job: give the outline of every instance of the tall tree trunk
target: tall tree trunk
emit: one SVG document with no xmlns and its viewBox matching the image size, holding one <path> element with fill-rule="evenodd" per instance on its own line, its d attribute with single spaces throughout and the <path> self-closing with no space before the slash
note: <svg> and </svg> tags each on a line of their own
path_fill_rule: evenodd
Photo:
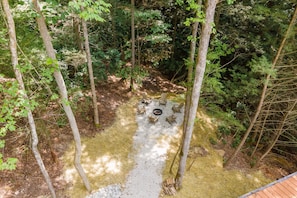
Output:
<svg viewBox="0 0 297 198">
<path fill-rule="evenodd" d="M 192 28 L 192 38 L 190 46 L 190 51 L 189 62 L 187 66 L 188 71 L 187 78 L 187 88 L 185 104 L 184 118 L 183 125 L 183 134 L 185 133 L 188 122 L 189 111 L 191 102 L 191 97 L 193 82 L 193 67 L 195 63 L 195 56 L 197 39 L 197 35 L 199 23 L 197 21 L 193 23 Z M 175 162 L 177 156 L 180 151 L 181 147 L 179 146 L 178 150 L 172 162 L 170 169 L 170 173 L 172 173 L 172 169 Z M 202 4 L 202 0 L 197 0 L 197 4 L 200 5 Z M 196 11 L 196 17 L 198 17 L 198 15 L 197 15 L 200 10 L 200 8 L 199 6 L 199 10 Z M 181 143 L 184 141 L 182 138 Z"/>
<path fill-rule="evenodd" d="M 197 35 L 199 23 L 197 20 L 195 23 L 194 21 L 192 32 L 192 38 L 190 46 L 190 53 L 188 69 L 187 80 L 187 89 L 186 96 L 185 109 L 183 127 L 183 131 L 185 134 L 185 130 L 187 126 L 188 120 L 189 112 L 191 101 L 191 97 L 193 82 L 193 67 L 195 63 L 195 56 L 197 39 Z M 197 0 L 197 4 L 200 5 L 202 4 L 202 0 Z M 198 17 L 198 12 L 200 12 L 200 6 L 199 8 L 196 12 L 196 17 Z"/>
<path fill-rule="evenodd" d="M 95 84 L 94 81 L 93 70 L 91 56 L 89 44 L 88 33 L 86 21 L 83 18 L 82 20 L 83 32 L 84 36 L 85 50 L 87 58 L 88 66 L 89 77 L 90 81 L 92 96 L 93 101 L 94 117 L 94 121 L 95 127 L 99 127 L 99 117 L 97 101 Z M 83 11 L 83 8 L 82 9 Z"/>
<path fill-rule="evenodd" d="M 18 65 L 17 44 L 16 34 L 14 21 L 11 13 L 9 5 L 8 0 L 2 0 L 3 9 L 5 13 L 7 19 L 9 38 L 9 45 L 11 53 L 11 58 L 14 71 L 17 80 L 19 84 L 20 90 L 22 90 L 22 96 L 24 99 L 29 101 L 29 99 L 26 92 L 25 87 L 21 73 L 17 67 Z M 52 196 L 54 198 L 56 197 L 55 191 L 53 186 L 49 175 L 45 167 L 37 146 L 38 144 L 38 137 L 35 124 L 34 118 L 31 110 L 30 107 L 26 107 L 26 108 L 28 112 L 28 120 L 31 132 L 32 142 L 32 150 L 35 158 L 43 175 Z"/>
<path fill-rule="evenodd" d="M 75 154 L 74 163 L 75 167 L 83 181 L 84 184 L 87 190 L 90 192 L 91 190 L 90 184 L 86 175 L 81 165 L 81 143 L 80 136 L 76 121 L 73 113 L 71 108 L 69 104 L 68 95 L 65 83 L 61 73 L 59 69 L 54 72 L 54 77 L 58 86 L 59 91 L 61 98 L 63 108 L 66 114 L 70 124 L 72 131 L 75 143 Z M 40 34 L 42 38 L 48 55 L 51 59 L 56 60 L 56 56 L 55 51 L 53 47 L 49 33 L 46 25 L 45 20 L 40 10 L 40 8 L 37 0 L 32 0 L 35 9 L 39 15 L 36 19 L 40 33 Z"/>
<path fill-rule="evenodd" d="M 176 189 L 180 189 L 182 185 L 182 181 L 185 171 L 186 167 L 186 163 L 190 145 L 194 124 L 197 111 L 202 83 L 206 66 L 206 60 L 210 37 L 212 30 L 212 25 L 214 18 L 215 11 L 216 5 L 217 0 L 208 0 L 206 4 L 206 17 L 205 22 L 202 27 L 202 30 L 199 44 L 198 59 L 196 67 L 195 76 L 192 94 L 191 98 L 191 102 L 188 119 L 188 123 L 186 126 L 186 130 L 184 134 L 184 140 L 181 151 L 180 156 L 180 160 L 178 170 L 176 177 Z"/>
<path fill-rule="evenodd" d="M 243 146 L 247 139 L 251 131 L 254 126 L 261 111 L 264 101 L 266 94 L 267 89 L 268 87 L 268 83 L 270 79 L 271 75 L 269 73 L 266 78 L 264 86 L 262 92 L 260 100 L 254 116 L 250 124 L 241 141 L 234 153 L 232 155 L 226 162 L 224 166 L 228 166 L 237 155 Z M 287 39 L 288 38 L 292 28 L 293 27 L 297 17 L 297 8 L 296 6 L 294 14 L 292 18 L 288 28 L 282 41 L 279 48 L 277 53 L 272 64 L 271 68 L 274 69 L 276 64 L 280 57 L 282 51 L 285 45 L 285 43 Z"/>
<path fill-rule="evenodd" d="M 133 71 L 134 73 L 135 63 L 135 22 L 134 20 L 135 4 L 134 0 L 131 0 L 131 49 L 132 53 L 131 60 L 131 72 L 130 76 L 131 74 L 130 83 L 130 90 L 133 90 L 134 82 L 133 75 L 134 77 Z"/>
</svg>

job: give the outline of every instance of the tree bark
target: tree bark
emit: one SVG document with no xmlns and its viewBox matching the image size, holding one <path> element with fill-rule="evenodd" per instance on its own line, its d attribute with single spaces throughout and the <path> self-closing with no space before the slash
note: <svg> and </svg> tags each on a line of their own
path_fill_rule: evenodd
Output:
<svg viewBox="0 0 297 198">
<path fill-rule="evenodd" d="M 133 71 L 135 67 L 135 25 L 134 16 L 135 8 L 135 4 L 134 0 L 131 0 L 131 55 L 132 53 L 131 60 L 131 72 L 130 76 L 131 74 L 130 83 L 130 90 L 132 91 L 134 87 L 133 72 L 135 71 Z"/>
<path fill-rule="evenodd" d="M 112 25 L 112 36 L 113 44 L 113 48 L 118 48 L 118 40 L 117 36 L 116 21 L 116 10 L 118 9 L 117 6 L 117 1 L 110 1 L 111 5 L 110 13 Z"/>
<path fill-rule="evenodd" d="M 90 82 L 92 95 L 93 102 L 94 116 L 94 123 L 96 128 L 100 127 L 99 120 L 98 106 L 97 103 L 96 90 L 94 80 L 92 63 L 90 50 L 89 43 L 87 26 L 86 22 L 83 18 L 82 20 L 83 31 L 84 37 L 84 41 L 86 56 L 87 56 L 88 68 Z M 82 9 L 83 11 L 83 8 Z"/>
<path fill-rule="evenodd" d="M 186 129 L 188 122 L 189 111 L 191 102 L 191 97 L 193 82 L 193 67 L 195 63 L 195 56 L 197 39 L 197 35 L 199 23 L 197 21 L 193 23 L 192 28 L 192 38 L 190 46 L 190 52 L 188 69 L 187 78 L 187 88 L 185 104 L 184 118 L 183 125 L 183 134 L 185 134 Z M 170 167 L 170 168 L 169 172 L 172 173 L 172 169 L 175 162 L 176 158 L 180 151 L 181 147 L 179 145 L 178 151 L 177 151 L 175 156 Z M 200 5 L 202 4 L 202 0 L 197 0 L 197 4 Z M 196 11 L 196 17 L 198 17 L 197 14 L 200 10 L 200 7 L 199 10 Z M 181 142 L 185 141 L 182 138 Z"/>
<path fill-rule="evenodd" d="M 11 59 L 15 75 L 17 80 L 19 84 L 20 90 L 22 90 L 22 96 L 24 100 L 28 100 L 29 102 L 29 99 L 26 92 L 24 83 L 23 81 L 22 74 L 18 68 L 17 69 L 18 64 L 17 45 L 17 41 L 16 37 L 15 26 L 12 14 L 11 13 L 9 5 L 8 0 L 2 0 L 3 9 L 5 13 L 7 19 L 9 38 L 9 45 L 11 53 Z M 37 134 L 36 127 L 33 115 L 31 110 L 30 107 L 26 107 L 28 114 L 27 116 L 31 132 L 32 142 L 32 149 L 34 156 L 47 184 L 51 194 L 53 198 L 55 198 L 56 194 L 49 175 L 45 167 L 37 146 L 38 146 L 38 136 Z"/>
<path fill-rule="evenodd" d="M 230 158 L 228 159 L 224 165 L 226 167 L 228 166 L 237 155 L 243 146 L 247 139 L 251 131 L 254 126 L 261 111 L 264 101 L 266 94 L 266 93 L 268 86 L 268 82 L 270 79 L 271 75 L 269 73 L 266 78 L 259 103 L 255 114 L 246 132 L 237 148 Z M 282 41 L 279 48 L 277 53 L 272 64 L 271 68 L 274 69 L 276 64 L 280 57 L 282 51 L 285 45 L 285 43 L 287 39 L 296 20 L 297 16 L 297 8 L 296 6 L 294 14 L 292 18 L 288 28 Z"/>
<path fill-rule="evenodd" d="M 90 192 L 91 190 L 90 184 L 86 175 L 81 165 L 81 143 L 80 136 L 76 121 L 73 113 L 71 108 L 69 104 L 68 95 L 65 83 L 62 75 L 59 69 L 57 69 L 54 73 L 54 77 L 58 86 L 59 91 L 61 98 L 63 108 L 66 114 L 70 124 L 72 131 L 75 143 L 75 154 L 74 163 L 75 167 L 83 181 L 84 184 L 87 190 Z M 34 7 L 39 15 L 36 19 L 40 33 L 46 49 L 46 51 L 49 57 L 54 60 L 57 60 L 56 57 L 55 51 L 53 47 L 49 33 L 46 25 L 45 20 L 42 14 L 37 0 L 32 0 Z"/>
<path fill-rule="evenodd" d="M 176 177 L 176 189 L 180 189 L 182 185 L 183 178 L 186 167 L 186 163 L 190 145 L 194 124 L 197 111 L 202 83 L 206 66 L 206 61 L 209 43 L 215 11 L 216 5 L 217 0 L 208 0 L 206 4 L 206 15 L 205 24 L 202 25 L 202 30 L 199 44 L 199 48 L 196 67 L 194 83 L 193 88 L 189 113 L 186 129 L 184 136 L 184 140 L 181 151 L 180 156 L 180 160 L 178 170 Z"/>
<path fill-rule="evenodd" d="M 194 21 L 192 32 L 192 38 L 190 46 L 190 53 L 188 69 L 187 80 L 187 89 L 186 96 L 185 109 L 183 127 L 183 131 L 185 134 L 185 130 L 188 122 L 189 111 L 191 102 L 191 97 L 193 82 L 193 66 L 195 63 L 195 56 L 197 39 L 197 35 L 199 23 L 197 20 L 195 23 Z M 197 4 L 200 5 L 202 4 L 202 0 L 197 0 Z M 198 12 L 200 12 L 200 9 L 196 11 L 196 17 L 198 17 Z"/>
<path fill-rule="evenodd" d="M 74 16 L 73 19 L 73 29 L 75 41 L 77 46 L 80 51 L 83 51 L 83 43 L 81 38 L 80 27 L 80 18 L 78 16 Z"/>
</svg>

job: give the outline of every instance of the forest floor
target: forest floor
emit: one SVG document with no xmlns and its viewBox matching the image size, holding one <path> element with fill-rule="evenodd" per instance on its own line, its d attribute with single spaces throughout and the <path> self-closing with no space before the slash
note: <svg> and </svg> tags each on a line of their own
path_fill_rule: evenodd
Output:
<svg viewBox="0 0 297 198">
<path fill-rule="evenodd" d="M 113 124 L 115 120 L 117 108 L 128 101 L 135 96 L 141 97 L 145 93 L 152 94 L 166 92 L 171 92 L 176 94 L 180 94 L 185 92 L 184 88 L 171 83 L 158 72 L 151 69 L 149 76 L 145 78 L 142 85 L 137 92 L 131 93 L 127 85 L 122 81 L 114 77 L 110 77 L 107 82 L 97 85 L 98 103 L 101 127 L 99 130 L 93 127 L 92 109 L 88 105 L 91 101 L 78 101 L 75 110 L 79 129 L 82 137 L 91 138 L 100 133 Z M 13 171 L 1 171 L 0 178 L 0 198 L 18 197 L 22 198 L 41 197 L 48 197 L 49 192 L 30 148 L 31 139 L 28 131 L 21 131 L 16 133 L 9 133 L 6 137 L 6 146 L 1 152 L 6 156 L 10 156 L 18 158 L 17 169 Z M 64 161 L 60 160 L 70 146 L 73 139 L 71 131 L 66 119 L 61 118 L 62 110 L 54 105 L 49 105 L 47 111 L 37 112 L 35 116 L 40 140 L 39 147 L 42 156 L 46 167 L 53 181 L 54 186 L 57 192 L 57 197 L 68 197 L 65 193 L 69 187 L 63 176 Z M 289 170 L 282 169 L 279 164 L 264 160 L 261 164 L 259 168 L 267 177 L 273 180 L 289 174 Z M 240 154 L 229 169 L 235 169 L 245 171 L 250 170 L 246 155 Z M 226 144 L 217 145 L 218 149 L 224 150 L 226 157 L 230 156 L 234 150 Z M 19 124 L 28 127 L 28 122 L 25 119 Z"/>
</svg>

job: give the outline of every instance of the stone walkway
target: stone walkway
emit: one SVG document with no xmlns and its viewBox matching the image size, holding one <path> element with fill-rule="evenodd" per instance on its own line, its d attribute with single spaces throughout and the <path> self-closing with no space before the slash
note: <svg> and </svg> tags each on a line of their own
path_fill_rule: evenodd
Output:
<svg viewBox="0 0 297 198">
<path fill-rule="evenodd" d="M 146 110 L 145 114 L 137 116 L 138 129 L 134 136 L 134 142 L 135 156 L 133 156 L 135 161 L 135 168 L 129 173 L 125 187 L 120 198 L 158 198 L 161 191 L 162 177 L 162 173 L 165 163 L 168 149 L 169 149 L 171 140 L 170 136 L 176 135 L 179 127 L 182 123 L 183 117 L 183 108 L 181 113 L 175 113 L 176 118 L 176 122 L 171 125 L 165 119 L 173 114 L 172 107 L 175 103 L 168 101 L 166 105 L 159 105 L 158 101 L 153 100 L 149 105 L 145 106 Z M 162 115 L 158 116 L 159 118 L 155 124 L 149 122 L 148 116 L 153 115 L 152 113 L 155 108 L 162 109 Z"/>
</svg>

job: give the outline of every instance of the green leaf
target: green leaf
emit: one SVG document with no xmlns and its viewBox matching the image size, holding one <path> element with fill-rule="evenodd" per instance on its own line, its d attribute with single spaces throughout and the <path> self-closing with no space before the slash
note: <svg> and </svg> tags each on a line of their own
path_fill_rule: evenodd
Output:
<svg viewBox="0 0 297 198">
<path fill-rule="evenodd" d="M 16 168 L 17 159 L 15 158 L 8 158 L 6 162 L 3 162 L 2 158 L 2 154 L 0 157 L 0 170 L 15 170 Z"/>
<path fill-rule="evenodd" d="M 0 148 L 4 148 L 5 144 L 5 141 L 4 140 L 0 140 Z M 0 155 L 1 156 L 2 156 L 1 152 Z"/>
<path fill-rule="evenodd" d="M 13 125 L 9 125 L 8 128 L 8 130 L 13 131 L 17 130 L 15 129 L 17 128 Z"/>
<path fill-rule="evenodd" d="M 53 94 L 50 99 L 51 100 L 57 100 L 59 97 L 59 95 L 57 94 Z"/>
</svg>

